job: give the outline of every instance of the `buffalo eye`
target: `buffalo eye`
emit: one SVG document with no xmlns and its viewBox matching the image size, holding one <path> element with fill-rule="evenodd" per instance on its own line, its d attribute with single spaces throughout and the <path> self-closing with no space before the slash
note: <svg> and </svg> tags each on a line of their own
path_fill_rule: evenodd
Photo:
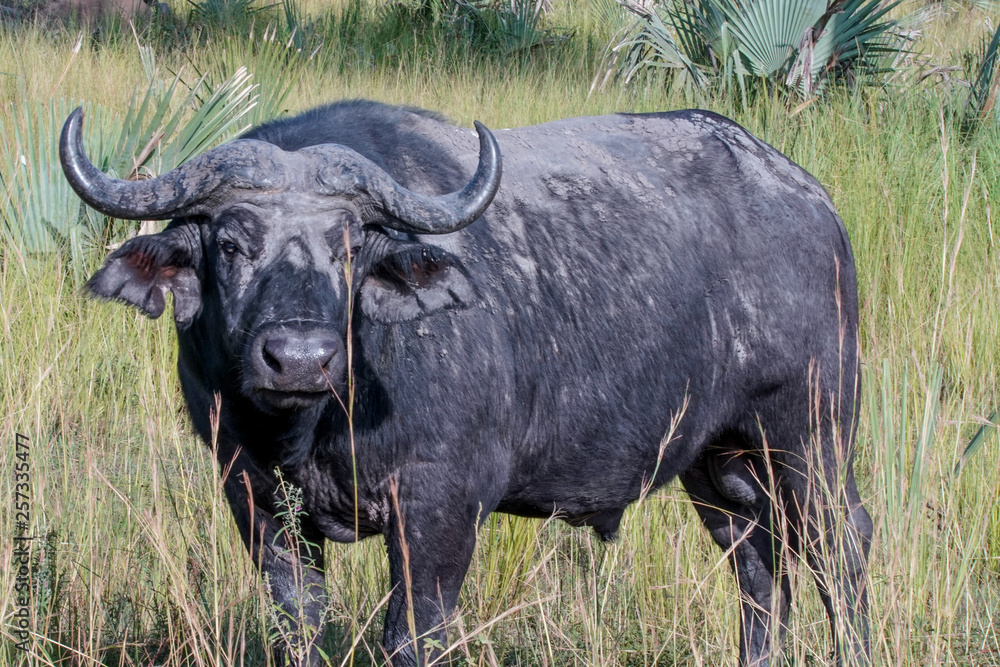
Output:
<svg viewBox="0 0 1000 667">
<path fill-rule="evenodd" d="M 226 259 L 231 259 L 238 253 L 239 249 L 237 245 L 229 240 L 223 239 L 219 241 L 220 249 Z"/>
<path fill-rule="evenodd" d="M 341 251 L 339 252 L 335 251 L 331 256 L 331 261 L 335 263 L 345 264 L 349 263 L 354 263 L 361 247 L 351 247 L 346 254 Z"/>
<path fill-rule="evenodd" d="M 345 263 L 349 261 L 354 261 L 362 245 L 362 239 L 358 237 L 359 228 L 358 218 L 352 211 L 345 208 L 338 208 L 328 212 L 329 226 L 325 234 L 326 241 L 331 251 L 331 261 Z"/>
</svg>

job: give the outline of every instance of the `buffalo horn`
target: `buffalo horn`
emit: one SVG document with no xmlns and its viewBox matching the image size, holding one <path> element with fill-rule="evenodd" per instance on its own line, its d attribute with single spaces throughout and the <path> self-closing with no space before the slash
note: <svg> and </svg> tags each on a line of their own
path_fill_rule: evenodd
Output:
<svg viewBox="0 0 1000 667">
<path fill-rule="evenodd" d="M 489 206 L 499 188 L 502 172 L 502 161 L 499 147 L 494 136 L 482 123 L 474 121 L 480 140 L 479 164 L 473 177 L 460 191 L 440 196 L 430 196 L 418 194 L 403 187 L 390 178 L 387 186 L 370 193 L 375 197 L 381 197 L 384 210 L 395 219 L 382 223 L 387 227 L 411 233 L 442 234 L 459 230 L 477 219 Z"/>
<path fill-rule="evenodd" d="M 207 212 L 222 200 L 229 188 L 250 189 L 273 187 L 281 172 L 276 147 L 256 141 L 238 141 L 211 150 L 160 177 L 137 181 L 120 180 L 107 176 L 90 162 L 83 148 L 83 111 L 79 106 L 71 113 L 63 127 L 60 140 L 60 158 L 66 177 L 77 194 L 91 207 L 109 216 L 125 219 L 166 219 Z"/>
</svg>

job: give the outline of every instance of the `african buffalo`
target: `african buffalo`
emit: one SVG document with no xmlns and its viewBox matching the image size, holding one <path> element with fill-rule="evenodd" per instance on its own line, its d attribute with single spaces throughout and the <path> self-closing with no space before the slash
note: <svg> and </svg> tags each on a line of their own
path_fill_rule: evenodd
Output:
<svg viewBox="0 0 1000 667">
<path fill-rule="evenodd" d="M 828 610 L 840 662 L 870 662 L 866 563 L 873 526 L 857 491 L 851 460 L 859 404 L 858 311 L 854 263 L 845 227 L 820 184 L 787 158 L 724 117 L 700 110 L 578 118 L 495 132 L 454 127 L 429 111 L 348 100 L 268 123 L 155 179 L 122 182 L 100 172 L 84 155 L 80 109 L 65 122 L 60 149 L 65 174 L 85 203 L 108 215 L 128 219 L 173 219 L 162 233 L 134 238 L 113 252 L 87 285 L 92 294 L 123 301 L 156 318 L 172 291 L 179 344 L 179 376 L 195 427 L 207 443 L 213 435 L 209 412 L 221 396 L 217 444 L 229 504 L 253 560 L 269 575 L 275 602 L 303 623 L 317 624 L 324 604 L 322 539 L 346 542 L 381 534 L 387 543 L 393 589 L 385 618 L 383 645 L 393 665 L 415 665 L 436 657 L 473 552 L 477 529 L 491 511 L 564 519 L 613 539 L 623 512 L 645 490 L 679 476 L 712 537 L 728 554 L 741 591 L 741 665 L 776 663 L 789 607 L 788 553 L 804 552 Z M 301 541 L 282 539 L 278 477 L 303 490 Z M 663 450 L 660 442 L 686 403 L 686 411 Z M 297 566 L 306 566 L 302 587 L 293 582 Z M 315 645 L 304 659 L 309 665 L 319 661 Z"/>
</svg>

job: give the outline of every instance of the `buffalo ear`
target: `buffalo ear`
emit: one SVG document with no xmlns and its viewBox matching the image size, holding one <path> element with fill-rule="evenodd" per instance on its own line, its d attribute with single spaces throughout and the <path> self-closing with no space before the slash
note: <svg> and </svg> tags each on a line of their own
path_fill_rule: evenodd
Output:
<svg viewBox="0 0 1000 667">
<path fill-rule="evenodd" d="M 370 319 L 385 324 L 404 322 L 426 316 L 441 310 L 469 307 L 477 294 L 458 258 L 440 248 L 417 243 L 397 243 L 391 251 L 375 262 L 360 289 L 360 304 L 362 312 Z"/>
<path fill-rule="evenodd" d="M 171 226 L 159 234 L 140 236 L 129 240 L 108 256 L 103 267 L 92 276 L 86 285 L 86 289 L 95 296 L 118 300 L 135 307 L 151 318 L 157 318 L 164 312 L 167 291 L 174 293 L 174 317 L 178 327 L 183 329 L 190 325 L 202 308 L 201 285 L 197 269 L 200 262 L 200 243 L 193 225 L 186 225 L 187 229 L 181 226 Z"/>
</svg>

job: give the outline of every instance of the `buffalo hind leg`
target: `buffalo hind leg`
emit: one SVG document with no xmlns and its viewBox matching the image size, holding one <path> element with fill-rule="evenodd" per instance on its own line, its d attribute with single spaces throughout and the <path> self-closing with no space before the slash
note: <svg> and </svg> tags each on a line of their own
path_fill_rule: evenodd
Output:
<svg viewBox="0 0 1000 667">
<path fill-rule="evenodd" d="M 786 570 L 781 532 L 772 528 L 776 515 L 769 490 L 768 471 L 760 459 L 746 451 L 739 438 L 719 440 L 705 451 L 680 478 L 703 523 L 722 550 L 730 554 L 730 564 L 739 586 L 741 602 L 740 666 L 761 667 L 776 664 L 781 651 L 789 611 L 790 585 Z M 779 636 L 776 640 L 773 635 L 776 628 Z"/>
<path fill-rule="evenodd" d="M 278 638 L 273 648 L 276 666 L 281 667 L 312 667 L 321 663 L 318 645 L 321 641 L 323 618 L 326 606 L 322 536 L 305 517 L 300 517 L 297 529 L 291 530 L 280 518 L 276 518 L 268 495 L 259 491 L 275 486 L 273 480 L 255 472 L 255 468 L 249 464 L 241 470 L 235 464 L 224 484 L 224 489 L 242 538 L 253 562 L 267 580 L 274 607 Z M 253 502 L 248 491 L 248 487 L 253 490 Z"/>
<path fill-rule="evenodd" d="M 869 665 L 871 660 L 867 583 L 867 565 L 874 524 L 860 499 L 851 460 L 840 462 L 835 460 L 836 448 L 827 445 L 819 451 L 826 454 L 807 463 L 801 457 L 789 456 L 782 466 L 778 481 L 788 523 L 799 548 L 804 548 L 807 562 L 814 576 L 830 621 L 838 665 Z"/>
</svg>

